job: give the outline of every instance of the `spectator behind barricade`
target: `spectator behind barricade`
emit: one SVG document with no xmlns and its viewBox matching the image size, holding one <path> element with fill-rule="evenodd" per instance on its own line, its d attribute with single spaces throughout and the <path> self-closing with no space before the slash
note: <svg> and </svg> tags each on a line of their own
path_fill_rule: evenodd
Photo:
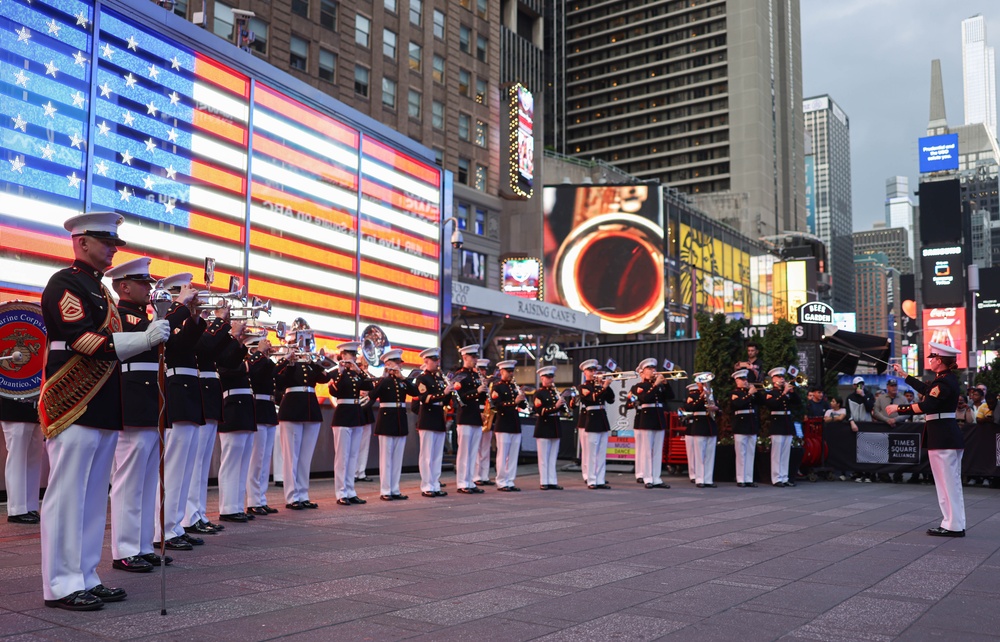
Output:
<svg viewBox="0 0 1000 642">
<path fill-rule="evenodd" d="M 984 391 L 981 387 L 977 386 L 968 388 L 968 404 L 972 410 L 974 418 L 980 407 L 984 402 Z M 975 423 L 975 420 L 968 422 L 971 423 Z"/>
<path fill-rule="evenodd" d="M 848 396 L 846 408 L 851 427 L 854 432 L 858 432 L 857 422 L 872 422 L 873 418 L 871 413 L 875 406 L 875 398 L 864 388 L 864 379 L 858 376 L 853 379 L 854 391 Z M 869 483 L 873 481 L 871 473 L 860 473 L 855 476 L 855 481 Z"/>
<path fill-rule="evenodd" d="M 823 392 L 821 388 L 814 386 L 809 389 L 807 398 L 806 413 L 807 417 L 815 418 L 824 417 L 826 413 L 831 407 L 830 403 L 825 400 Z"/>
<path fill-rule="evenodd" d="M 829 402 L 830 408 L 825 411 L 824 416 L 824 422 L 826 423 L 846 421 L 847 416 L 847 412 L 843 407 L 839 397 L 831 397 Z"/>
<path fill-rule="evenodd" d="M 959 424 L 975 424 L 975 413 L 971 406 L 969 405 L 966 397 L 964 394 L 960 394 L 958 398 L 958 403 L 956 413 L 956 418 Z"/>
<path fill-rule="evenodd" d="M 976 388 L 983 397 L 984 401 L 977 407 L 976 414 L 976 423 L 979 424 L 993 423 L 993 410 L 996 404 L 996 400 L 995 398 L 991 400 L 993 405 L 991 407 L 990 403 L 988 391 L 984 385 L 979 385 Z"/>
<path fill-rule="evenodd" d="M 912 390 L 905 390 L 904 395 L 907 404 L 911 405 L 917 403 L 914 391 Z M 925 422 L 924 415 L 913 415 L 908 417 L 908 420 L 912 422 Z"/>
<path fill-rule="evenodd" d="M 886 424 L 894 428 L 898 421 L 905 421 L 905 418 L 900 418 L 898 413 L 887 414 L 886 407 L 892 404 L 899 405 L 904 405 L 908 402 L 905 397 L 899 394 L 897 380 L 890 378 L 886 384 L 886 393 L 876 398 L 876 402 L 872 414 L 873 418 L 875 422 Z"/>
</svg>

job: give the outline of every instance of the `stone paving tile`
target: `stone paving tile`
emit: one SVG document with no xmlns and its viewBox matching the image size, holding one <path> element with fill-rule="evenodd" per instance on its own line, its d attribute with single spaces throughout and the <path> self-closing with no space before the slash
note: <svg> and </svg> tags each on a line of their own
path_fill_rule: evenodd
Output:
<svg viewBox="0 0 1000 642">
<path fill-rule="evenodd" d="M 620 588 L 610 585 L 579 591 L 558 598 L 545 597 L 529 605 L 510 611 L 505 617 L 518 620 L 537 622 L 545 622 L 541 618 L 555 617 L 577 623 L 608 615 L 648 602 L 651 597 L 648 592 Z"/>
<path fill-rule="evenodd" d="M 619 638 L 634 641 L 655 640 L 670 632 L 683 628 L 687 624 L 654 617 L 626 614 L 614 614 L 599 618 L 538 638 L 540 641 L 551 642 L 565 641 L 570 642 L 603 642 L 610 639 Z"/>
<path fill-rule="evenodd" d="M 644 603 L 642 607 L 670 614 L 693 615 L 707 617 L 727 610 L 760 595 L 770 592 L 772 587 L 714 581 L 679 591 Z"/>
<path fill-rule="evenodd" d="M 52 623 L 37 619 L 21 613 L 4 612 L 0 614 L 0 636 L 6 636 L 35 631 L 43 629 L 48 629 L 54 626 Z"/>
<path fill-rule="evenodd" d="M 865 596 L 855 596 L 841 603 L 793 632 L 793 634 L 805 637 L 830 635 L 845 639 L 873 640 L 877 641 L 890 640 L 904 631 L 924 613 L 928 606 L 908 602 Z M 819 637 L 818 639 L 830 639 L 827 637 Z"/>
<path fill-rule="evenodd" d="M 559 627 L 548 625 L 520 621 L 499 617 L 481 619 L 444 628 L 417 636 L 409 639 L 421 642 L 444 641 L 459 641 L 480 642 L 484 640 L 501 639 L 505 642 L 518 642 L 538 639 L 547 634 L 557 631 Z"/>
<path fill-rule="evenodd" d="M 837 564 L 830 565 L 802 579 L 809 582 L 844 586 L 865 587 L 872 586 L 905 566 L 906 562 L 902 560 L 878 557 L 875 553 L 866 556 L 858 555 Z"/>
<path fill-rule="evenodd" d="M 985 596 L 953 593 L 934 603 L 915 624 L 914 629 L 930 626 L 951 630 L 956 640 L 969 633 L 980 635 L 986 634 L 997 635 L 1000 630 L 1000 611 L 997 607 L 997 601 L 995 595 Z"/>
<path fill-rule="evenodd" d="M 799 581 L 779 587 L 749 600 L 741 605 L 742 609 L 804 617 L 811 619 L 829 610 L 858 593 L 860 588 Z"/>
<path fill-rule="evenodd" d="M 504 588 L 463 595 L 450 599 L 407 608 L 394 613 L 396 617 L 413 619 L 441 625 L 453 625 L 511 611 L 544 599 L 541 595 Z"/>
<path fill-rule="evenodd" d="M 643 574 L 646 569 L 616 564 L 601 564 L 538 578 L 538 581 L 564 586 L 583 589 L 587 589 Z"/>
<path fill-rule="evenodd" d="M 916 569 L 911 565 L 891 575 L 864 592 L 869 595 L 902 596 L 927 600 L 936 600 L 948 594 L 965 578 L 965 574 L 957 573 L 930 572 L 923 570 Z"/>
</svg>

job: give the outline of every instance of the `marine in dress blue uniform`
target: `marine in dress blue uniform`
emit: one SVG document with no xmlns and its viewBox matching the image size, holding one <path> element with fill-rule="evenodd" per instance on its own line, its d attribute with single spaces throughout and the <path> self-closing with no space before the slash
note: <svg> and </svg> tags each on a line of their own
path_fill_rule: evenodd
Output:
<svg viewBox="0 0 1000 642">
<path fill-rule="evenodd" d="M 269 339 L 262 339 L 255 344 L 249 343 L 251 351 L 247 358 L 247 369 L 255 399 L 255 416 L 257 424 L 257 431 L 254 437 L 247 483 L 247 513 L 257 515 L 265 515 L 278 512 L 276 508 L 268 506 L 266 493 L 268 486 L 278 420 L 275 402 L 275 387 L 274 382 L 275 362 L 270 358 L 273 348 Z"/>
<path fill-rule="evenodd" d="M 354 504 L 365 504 L 367 501 L 358 497 L 355 488 L 355 481 L 364 427 L 368 421 L 366 412 L 362 402 L 362 391 L 371 391 L 374 387 L 374 382 L 362 372 L 357 363 L 357 353 L 360 343 L 353 341 L 340 344 L 337 348 L 339 355 L 339 364 L 332 376 L 329 391 L 336 403 L 331 426 L 335 444 L 335 489 L 338 505 L 347 506 Z"/>
<path fill-rule="evenodd" d="M 594 378 L 598 365 L 596 360 L 587 360 L 579 365 L 585 376 L 585 382 L 579 386 L 579 400 L 582 405 L 581 414 L 586 416 L 582 419 L 584 426 L 586 451 L 582 458 L 582 464 L 586 470 L 587 484 L 589 489 L 609 489 L 610 485 L 606 483 L 606 459 L 608 438 L 610 427 L 605 404 L 614 402 L 614 391 L 610 388 L 611 378 L 605 378 L 601 381 Z"/>
<path fill-rule="evenodd" d="M 256 403 L 246 360 L 249 353 L 248 348 L 242 343 L 244 326 L 236 323 L 232 329 L 216 360 L 223 397 L 222 419 L 218 427 L 220 446 L 220 464 L 218 475 L 220 521 L 243 523 L 253 519 L 255 515 L 244 511 L 248 477 L 254 438 L 257 431 Z"/>
<path fill-rule="evenodd" d="M 657 360 L 653 358 L 648 358 L 639 363 L 636 369 L 641 378 L 640 382 L 633 385 L 629 393 L 635 397 L 636 411 L 635 440 L 637 477 L 643 481 L 646 488 L 670 488 L 662 479 L 663 444 L 666 431 L 666 403 L 674 397 L 669 383 L 664 376 L 656 374 Z"/>
<path fill-rule="evenodd" d="M 715 488 L 714 477 L 714 463 L 718 430 L 714 415 L 715 407 L 711 402 L 708 384 L 697 382 L 687 385 L 687 396 L 683 409 L 688 417 L 687 435 L 691 442 L 696 486 L 700 488 Z M 711 373 L 701 372 L 694 375 L 696 380 L 707 376 Z"/>
<path fill-rule="evenodd" d="M 560 441 L 560 418 L 566 406 L 566 402 L 553 385 L 557 366 L 545 366 L 536 371 L 541 385 L 533 395 L 532 403 L 536 417 L 534 432 L 537 449 L 540 490 L 562 490 L 557 478 L 557 459 Z"/>
<path fill-rule="evenodd" d="M 384 368 L 384 376 L 378 380 L 368 397 L 377 405 L 377 415 L 374 430 L 379 442 L 379 465 L 380 497 L 381 501 L 404 500 L 409 498 L 400 492 L 399 484 L 403 457 L 408 430 L 406 399 L 409 394 L 415 396 L 419 394 L 415 384 L 402 376 L 402 350 L 396 349 L 385 352 L 382 356 Z"/>
<path fill-rule="evenodd" d="M 489 439 L 490 435 L 483 433 L 482 409 L 487 397 L 488 385 L 481 379 L 477 369 L 480 347 L 477 343 L 459 348 L 463 366 L 454 373 L 452 379 L 456 394 L 462 404 L 455 403 L 456 430 L 457 434 L 456 477 L 458 492 L 464 494 L 477 494 L 483 492 L 475 483 L 475 473 L 480 455 L 480 445 L 483 438 Z"/>
<path fill-rule="evenodd" d="M 515 485 L 522 433 L 519 410 L 527 407 L 526 397 L 514 382 L 513 377 L 516 361 L 503 361 L 496 364 L 501 380 L 494 384 L 490 393 L 490 401 L 497 413 L 493 423 L 493 430 L 497 438 L 496 478 L 497 490 L 505 492 L 517 492 L 521 490 Z"/>
<path fill-rule="evenodd" d="M 484 430 L 480 438 L 478 458 L 473 473 L 473 481 L 476 486 L 486 486 L 496 484 L 489 479 L 490 459 L 493 435 L 492 430 Z M 485 358 L 479 358 L 476 363 L 476 370 L 482 384 L 487 385 L 487 394 L 483 396 L 479 404 L 480 420 L 480 425 L 483 424 L 481 413 L 485 413 L 489 386 L 492 380 L 488 372 L 490 360 Z"/>
<path fill-rule="evenodd" d="M 446 426 L 443 405 L 450 400 L 453 389 L 452 385 L 446 382 L 439 369 L 440 355 L 440 348 L 429 348 L 420 353 L 423 363 L 423 371 L 415 380 L 420 406 L 418 415 L 417 428 L 420 441 L 419 468 L 421 480 L 421 495 L 425 497 L 438 497 L 447 495 L 447 491 L 441 491 L 440 479 Z"/>
<path fill-rule="evenodd" d="M 754 471 L 754 463 L 759 425 L 758 407 L 763 403 L 765 393 L 749 382 L 748 370 L 742 369 L 731 374 L 737 387 L 732 392 L 730 405 L 733 413 L 732 424 L 736 455 L 736 479 L 738 487 L 755 487 L 758 485 L 753 481 Z"/>
<path fill-rule="evenodd" d="M 796 484 L 789 479 L 789 462 L 791 442 L 794 435 L 793 409 L 801 407 L 801 401 L 794 387 L 785 380 L 785 368 L 777 367 L 770 370 L 768 374 L 772 381 L 772 388 L 765 394 L 764 405 L 770 410 L 771 418 L 770 432 L 771 442 L 771 484 L 778 487 L 792 487 Z"/>
<path fill-rule="evenodd" d="M 38 416 L 37 397 L 26 399 L 13 399 L 0 397 L 0 423 L 3 429 L 7 452 L 5 475 L 7 498 L 7 522 L 32 525 L 39 523 L 39 496 L 42 461 L 45 456 L 44 442 Z"/>
</svg>

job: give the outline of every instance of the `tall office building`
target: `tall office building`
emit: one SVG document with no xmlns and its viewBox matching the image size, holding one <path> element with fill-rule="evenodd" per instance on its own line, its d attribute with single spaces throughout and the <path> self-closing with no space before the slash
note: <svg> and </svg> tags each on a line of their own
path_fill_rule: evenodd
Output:
<svg viewBox="0 0 1000 642">
<path fill-rule="evenodd" d="M 874 229 L 853 233 L 853 245 L 856 261 L 858 257 L 873 255 L 884 257 L 888 266 L 894 268 L 901 274 L 913 274 L 913 262 L 907 251 L 908 236 L 906 228 L 872 227 Z"/>
<path fill-rule="evenodd" d="M 694 197 L 694 202 L 711 216 L 732 225 L 751 238 L 805 229 L 799 0 L 668 0 L 652 3 L 615 0 L 554 1 L 552 51 L 565 51 L 565 58 L 549 66 L 550 101 L 554 114 L 564 100 L 563 135 L 551 134 L 557 152 L 601 159 L 643 179 L 656 179 Z"/>
<path fill-rule="evenodd" d="M 896 300 L 900 292 L 900 276 L 899 271 L 889 265 L 888 257 L 879 253 L 856 256 L 854 263 L 854 273 L 856 300 L 856 328 L 860 333 L 891 338 L 893 342 L 893 356 L 900 356 L 901 338 L 896 336 L 897 327 L 894 310 L 898 307 Z"/>
<path fill-rule="evenodd" d="M 828 95 L 804 99 L 803 106 L 806 139 L 811 142 L 812 162 L 804 165 L 814 170 L 812 202 L 815 219 L 815 235 L 822 240 L 827 249 L 832 283 L 832 306 L 839 312 L 854 310 L 854 255 L 852 235 L 853 227 L 851 181 L 850 123 L 847 115 Z"/>
<path fill-rule="evenodd" d="M 983 123 L 995 137 L 997 132 L 996 123 L 997 114 L 994 48 L 987 44 L 986 21 L 982 15 L 978 14 L 962 21 L 963 93 L 964 97 L 965 125 Z"/>
<path fill-rule="evenodd" d="M 906 233 L 906 254 L 909 258 L 914 259 L 915 240 L 914 231 L 914 205 L 910 193 L 908 176 L 895 176 L 886 179 L 885 224 L 886 228 L 903 228 Z M 900 270 L 905 274 L 911 272 Z"/>
</svg>

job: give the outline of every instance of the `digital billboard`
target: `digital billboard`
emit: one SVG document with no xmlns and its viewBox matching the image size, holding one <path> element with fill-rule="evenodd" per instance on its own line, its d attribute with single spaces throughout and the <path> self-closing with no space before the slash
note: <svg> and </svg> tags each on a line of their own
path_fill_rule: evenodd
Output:
<svg viewBox="0 0 1000 642">
<path fill-rule="evenodd" d="M 602 332 L 616 334 L 644 332 L 659 333 L 664 331 L 664 263 L 659 191 L 654 185 L 582 186 L 565 185 L 544 187 L 543 241 L 546 301 L 600 316 Z"/>
<path fill-rule="evenodd" d="M 439 340 L 441 171 L 428 161 L 403 152 L 372 133 L 348 126 L 318 100 L 310 106 L 289 96 L 289 88 L 235 70 L 229 61 L 193 49 L 140 20 L 79 0 L 36 0 L 28 4 L 0 2 L 0 27 L 5 53 L 0 62 L 0 118 L 5 119 L 3 155 L 0 170 L 0 299 L 37 299 L 52 272 L 68 264 L 73 252 L 62 221 L 84 210 L 115 210 L 126 216 L 121 235 L 129 242 L 116 256 L 116 264 L 140 256 L 151 256 L 154 276 L 192 271 L 199 286 L 205 257 L 217 259 L 216 283 L 227 284 L 230 276 L 248 276 L 249 293 L 272 302 L 271 320 L 305 319 L 317 332 L 317 344 L 328 345 L 357 336 L 361 328 L 377 323 L 408 363 L 418 363 L 417 352 Z"/>
<path fill-rule="evenodd" d="M 919 173 L 927 173 L 951 170 L 957 170 L 959 166 L 958 134 L 944 134 L 935 136 L 921 137 L 918 142 L 919 154 Z"/>
<path fill-rule="evenodd" d="M 510 257 L 501 261 L 501 290 L 506 294 L 523 298 L 538 300 L 543 300 L 542 279 L 542 261 L 532 257 Z"/>
<path fill-rule="evenodd" d="M 958 368 L 962 369 L 967 368 L 966 327 L 965 309 L 961 307 L 951 307 L 947 308 L 924 308 L 922 316 L 923 322 L 923 355 L 931 354 L 929 343 L 937 343 L 952 347 L 958 350 L 959 354 L 956 360 Z M 929 368 L 928 364 L 924 363 L 925 368 Z"/>
<path fill-rule="evenodd" d="M 533 192 L 534 172 L 534 134 L 533 130 L 534 106 L 532 93 L 519 83 L 509 88 L 509 106 L 510 190 L 520 198 L 530 198 Z"/>
<path fill-rule="evenodd" d="M 966 284 L 964 272 L 963 247 L 955 245 L 928 247 L 921 248 L 921 256 L 923 304 L 928 307 L 960 306 L 964 304 L 966 292 Z"/>
</svg>

